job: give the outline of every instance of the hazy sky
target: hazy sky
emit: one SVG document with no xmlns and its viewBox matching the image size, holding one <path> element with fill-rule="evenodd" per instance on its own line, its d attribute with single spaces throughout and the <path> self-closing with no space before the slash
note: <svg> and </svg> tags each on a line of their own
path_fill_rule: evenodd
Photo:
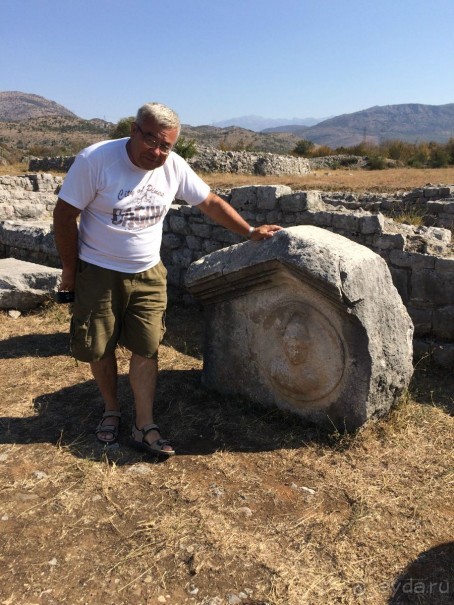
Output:
<svg viewBox="0 0 454 605">
<path fill-rule="evenodd" d="M 99 117 L 113 122 L 135 113 L 138 106 L 147 101 L 161 101 L 175 109 L 185 124 L 199 125 L 250 114 L 271 118 L 320 118 L 354 112 L 371 106 L 404 103 L 444 104 L 454 102 L 454 0 L 159 0 L 0 0 L 0 90 L 34 93 L 58 102 L 83 118 Z"/>
</svg>

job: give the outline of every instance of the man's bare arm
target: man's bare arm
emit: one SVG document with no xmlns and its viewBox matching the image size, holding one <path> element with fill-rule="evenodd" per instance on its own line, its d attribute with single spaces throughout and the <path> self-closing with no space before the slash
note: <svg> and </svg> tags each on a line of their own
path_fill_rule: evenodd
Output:
<svg viewBox="0 0 454 605">
<path fill-rule="evenodd" d="M 255 240 L 259 240 L 269 238 L 273 236 L 275 232 L 281 230 L 281 227 L 277 225 L 262 225 L 254 228 L 253 232 L 249 233 L 250 226 L 236 211 L 232 206 L 213 193 L 210 193 L 206 199 L 200 204 L 197 207 L 214 221 L 230 230 Z"/>
<path fill-rule="evenodd" d="M 53 214 L 54 224 L 54 236 L 56 245 L 63 267 L 61 283 L 58 290 L 69 291 L 74 291 L 78 256 L 78 233 L 77 218 L 81 211 L 59 198 L 56 205 Z"/>
</svg>

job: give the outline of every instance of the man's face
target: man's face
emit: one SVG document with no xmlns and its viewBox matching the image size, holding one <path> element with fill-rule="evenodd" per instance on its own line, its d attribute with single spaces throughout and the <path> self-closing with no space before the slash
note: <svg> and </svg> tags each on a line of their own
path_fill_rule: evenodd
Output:
<svg viewBox="0 0 454 605">
<path fill-rule="evenodd" d="M 130 139 L 127 145 L 127 149 L 130 160 L 137 166 L 145 170 L 152 170 L 163 165 L 168 157 L 168 153 L 176 142 L 178 138 L 178 129 L 165 129 L 158 125 L 154 119 L 146 117 L 140 125 L 135 122 L 131 123 L 131 132 Z"/>
</svg>

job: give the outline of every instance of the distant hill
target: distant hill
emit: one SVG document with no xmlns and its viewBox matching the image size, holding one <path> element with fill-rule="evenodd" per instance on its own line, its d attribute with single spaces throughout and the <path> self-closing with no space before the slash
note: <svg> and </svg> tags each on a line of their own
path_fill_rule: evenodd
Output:
<svg viewBox="0 0 454 605">
<path fill-rule="evenodd" d="M 256 119 L 255 126 L 259 131 L 234 125 L 223 127 L 212 125 L 196 126 L 182 125 L 182 135 L 204 146 L 210 146 L 228 150 L 244 150 L 285 154 L 291 152 L 300 139 L 307 139 L 319 145 L 326 145 L 334 149 L 342 146 L 349 147 L 367 141 L 378 143 L 388 139 L 397 139 L 411 142 L 432 141 L 443 143 L 454 136 L 454 103 L 440 106 L 416 104 L 377 106 L 365 110 L 328 119 L 311 126 L 300 124 L 276 124 L 272 127 L 263 129 L 263 118 L 256 116 L 244 116 L 244 121 Z M 109 138 L 113 124 L 97 118 L 90 120 L 81 119 L 63 106 L 37 95 L 19 92 L 0 92 L 0 162 L 18 162 L 23 156 L 72 155 L 91 143 Z"/>
<path fill-rule="evenodd" d="M 304 134 L 310 126 L 298 125 L 284 125 L 280 126 L 271 128 L 267 128 L 261 131 L 261 133 L 268 134 L 272 133 L 285 132 L 292 134 L 300 138 L 304 137 Z"/>
<path fill-rule="evenodd" d="M 443 105 L 404 104 L 381 106 L 376 106 L 354 113 L 341 115 L 324 121 L 314 126 L 307 128 L 302 134 L 304 138 L 320 145 L 326 145 L 333 148 L 343 146 L 348 147 L 366 141 L 378 144 L 386 140 L 395 139 L 411 142 L 431 141 L 444 143 L 454 136 L 454 103 Z"/>
<path fill-rule="evenodd" d="M 203 145 L 229 150 L 243 150 L 267 152 L 279 154 L 285 154 L 292 150 L 301 137 L 297 137 L 290 133 L 285 132 L 271 133 L 261 133 L 246 129 L 233 126 L 225 128 L 221 128 L 213 126 L 199 126 L 195 127 L 187 125 L 182 125 L 181 134 L 186 138 L 191 139 Z"/>
<path fill-rule="evenodd" d="M 0 156 L 3 162 L 12 163 L 20 161 L 23 156 L 39 156 L 72 155 L 91 144 L 108 138 L 114 124 L 99 119 L 85 120 L 77 117 L 54 115 L 50 115 L 13 122 L 0 120 Z"/>
<path fill-rule="evenodd" d="M 266 132 L 270 129 L 276 130 L 279 127 L 306 126 L 313 126 L 326 118 L 315 119 L 317 118 L 294 118 L 290 119 L 278 118 L 266 118 L 255 115 L 248 115 L 239 117 L 227 119 L 219 122 L 212 123 L 211 126 L 223 128 L 231 126 L 234 126 L 258 132 Z"/>
<path fill-rule="evenodd" d="M 0 122 L 15 122 L 47 116 L 63 116 L 77 118 L 75 114 L 61 105 L 38 95 L 14 91 L 5 91 L 0 93 Z"/>
</svg>

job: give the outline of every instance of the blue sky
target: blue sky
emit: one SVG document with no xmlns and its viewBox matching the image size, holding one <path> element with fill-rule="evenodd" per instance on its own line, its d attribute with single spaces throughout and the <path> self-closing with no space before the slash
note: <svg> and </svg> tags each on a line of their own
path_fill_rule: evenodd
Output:
<svg viewBox="0 0 454 605">
<path fill-rule="evenodd" d="M 141 104 L 148 101 L 164 102 L 176 110 L 185 124 L 199 125 L 251 114 L 272 118 L 320 118 L 358 111 L 372 106 L 404 103 L 445 104 L 454 102 L 454 0 L 159 0 L 0 0 L 0 91 L 14 90 L 37 94 L 60 103 L 83 118 L 99 117 L 114 122 L 122 117 L 133 115 Z"/>
</svg>

